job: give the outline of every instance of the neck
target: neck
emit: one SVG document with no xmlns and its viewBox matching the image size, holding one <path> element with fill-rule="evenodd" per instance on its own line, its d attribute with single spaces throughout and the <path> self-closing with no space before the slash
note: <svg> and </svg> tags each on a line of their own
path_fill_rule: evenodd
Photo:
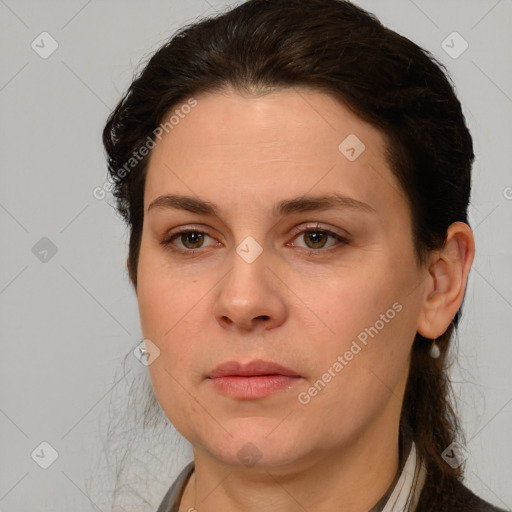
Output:
<svg viewBox="0 0 512 512">
<path fill-rule="evenodd" d="M 267 510 L 275 512 L 325 512 L 335 510 L 346 512 L 369 512 L 386 492 L 396 476 L 399 465 L 399 442 L 398 429 L 385 428 L 389 421 L 374 423 L 371 429 L 338 450 L 329 450 L 277 468 L 235 468 L 228 466 L 194 448 L 195 470 L 188 482 L 178 512 L 211 512 L 221 510 L 225 512 L 259 512 Z"/>
</svg>

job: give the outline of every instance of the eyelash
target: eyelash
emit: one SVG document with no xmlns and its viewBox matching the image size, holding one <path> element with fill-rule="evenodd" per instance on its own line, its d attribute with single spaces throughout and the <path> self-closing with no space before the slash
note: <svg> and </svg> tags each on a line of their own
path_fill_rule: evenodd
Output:
<svg viewBox="0 0 512 512">
<path fill-rule="evenodd" d="M 294 229 L 292 235 L 294 241 L 300 234 L 313 233 L 324 234 L 336 239 L 339 243 L 333 246 L 326 248 L 313 249 L 302 247 L 298 248 L 308 252 L 308 256 L 317 255 L 322 252 L 326 252 L 334 249 L 338 249 L 342 246 L 350 244 L 350 240 L 328 229 L 322 228 L 318 224 L 314 226 L 307 226 L 303 228 L 298 228 Z M 202 235 L 206 235 L 213 238 L 208 232 L 202 231 L 199 229 L 189 228 L 176 232 L 172 233 L 164 239 L 161 243 L 165 248 L 177 253 L 182 254 L 187 256 L 191 256 L 201 251 L 202 247 L 195 249 L 179 249 L 174 246 L 173 245 L 174 240 L 181 236 L 186 234 L 197 233 Z"/>
</svg>

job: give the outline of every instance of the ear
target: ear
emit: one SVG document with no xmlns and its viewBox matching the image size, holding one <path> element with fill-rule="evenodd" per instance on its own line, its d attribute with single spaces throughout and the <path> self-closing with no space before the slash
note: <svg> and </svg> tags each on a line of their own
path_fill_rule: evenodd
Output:
<svg viewBox="0 0 512 512">
<path fill-rule="evenodd" d="M 455 222 L 448 227 L 447 234 L 447 239 L 442 251 L 433 251 L 429 266 L 427 283 L 424 289 L 424 297 L 423 304 L 418 321 L 417 331 L 426 338 L 435 339 L 446 331 L 461 305 L 466 287 L 468 275 L 475 255 L 475 246 L 473 232 L 467 224 L 462 222 Z"/>
</svg>

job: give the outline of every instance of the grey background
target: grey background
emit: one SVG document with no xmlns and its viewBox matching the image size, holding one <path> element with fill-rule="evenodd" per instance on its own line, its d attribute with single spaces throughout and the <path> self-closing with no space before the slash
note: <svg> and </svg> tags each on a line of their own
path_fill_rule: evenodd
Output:
<svg viewBox="0 0 512 512">
<path fill-rule="evenodd" d="M 151 1 L 91 0 L 56 1 L 0 0 L 0 121 L 1 159 L 0 218 L 3 239 L 0 254 L 0 317 L 2 352 L 0 367 L 0 512 L 114 510 L 108 503 L 108 490 L 112 488 L 113 458 L 122 445 L 105 446 L 105 435 L 110 417 L 119 419 L 117 443 L 137 432 L 124 430 L 137 403 L 120 368 L 123 356 L 141 341 L 137 304 L 126 273 L 127 232 L 111 206 L 111 198 L 96 200 L 92 191 L 106 181 L 106 168 L 100 135 L 107 116 L 129 84 L 140 60 L 155 50 L 178 27 L 226 6 L 227 2 L 158 0 Z M 512 186 L 511 157 L 512 113 L 512 38 L 511 34 L 512 4 L 511 0 L 359 0 L 355 2 L 378 15 L 382 22 L 432 52 L 447 66 L 461 98 L 474 139 L 477 157 L 470 217 L 477 244 L 477 254 L 470 277 L 459 339 L 459 363 L 452 372 L 468 442 L 467 486 L 489 501 L 509 510 L 512 505 L 511 471 L 512 380 L 511 371 L 512 285 L 511 256 Z M 131 447 L 123 495 L 116 510 L 155 510 L 166 489 L 191 455 L 189 445 L 167 428 L 162 437 L 150 433 Z M 58 452 L 58 457 L 48 469 L 42 469 L 30 455 L 45 440 Z M 470 44 L 467 50 L 455 60 L 440 45 L 455 30 Z M 59 43 L 56 51 L 44 60 L 30 45 L 45 30 Z M 132 378 L 147 382 L 147 369 L 132 357 L 128 361 Z M 53 255 L 44 238 L 48 238 L 57 250 Z M 39 449 L 40 460 L 51 452 Z"/>
</svg>

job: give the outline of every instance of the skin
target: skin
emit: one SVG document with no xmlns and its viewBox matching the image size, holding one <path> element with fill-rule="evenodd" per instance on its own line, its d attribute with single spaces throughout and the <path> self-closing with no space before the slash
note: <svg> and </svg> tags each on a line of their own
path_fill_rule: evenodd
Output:
<svg viewBox="0 0 512 512">
<path fill-rule="evenodd" d="M 144 197 L 145 212 L 139 262 L 137 295 L 143 336 L 159 347 L 160 354 L 148 367 L 159 404 L 179 432 L 193 445 L 195 468 L 181 502 L 180 511 L 304 511 L 322 512 L 343 507 L 343 511 L 369 511 L 387 490 L 398 469 L 398 423 L 409 367 L 411 348 L 416 332 L 433 339 L 445 332 L 461 303 L 474 254 L 474 240 L 470 227 L 460 222 L 451 225 L 444 250 L 432 252 L 429 262 L 420 268 L 413 252 L 410 209 L 385 157 L 386 139 L 330 95 L 305 89 L 285 89 L 260 96 L 244 95 L 228 90 L 196 96 L 198 103 L 151 151 Z M 247 361 L 257 359 L 278 362 L 302 375 L 292 386 L 260 400 L 241 400 L 219 394 L 205 376 L 219 363 L 230 360 Z M 281 217 L 272 216 L 273 205 L 286 198 L 334 193 L 347 195 L 371 206 L 373 213 L 349 208 L 294 213 Z M 361 332 L 375 324 L 397 302 L 403 308 L 306 404 L 299 403 L 298 394 L 307 391 L 348 349 Z M 184 194 L 217 204 L 219 216 L 148 206 L 162 194 Z M 352 162 L 337 147 L 350 134 L 355 134 L 367 148 Z M 235 250 L 250 235 L 264 250 L 253 263 L 246 262 Z M 177 237 L 170 247 L 160 243 L 176 230 L 190 228 L 205 234 L 202 245 L 194 239 Z M 249 442 L 257 448 L 260 460 L 248 468 L 236 453 Z M 348 245 L 317 231 L 325 228 L 349 239 Z M 178 252 L 200 247 L 191 257 Z"/>
</svg>

